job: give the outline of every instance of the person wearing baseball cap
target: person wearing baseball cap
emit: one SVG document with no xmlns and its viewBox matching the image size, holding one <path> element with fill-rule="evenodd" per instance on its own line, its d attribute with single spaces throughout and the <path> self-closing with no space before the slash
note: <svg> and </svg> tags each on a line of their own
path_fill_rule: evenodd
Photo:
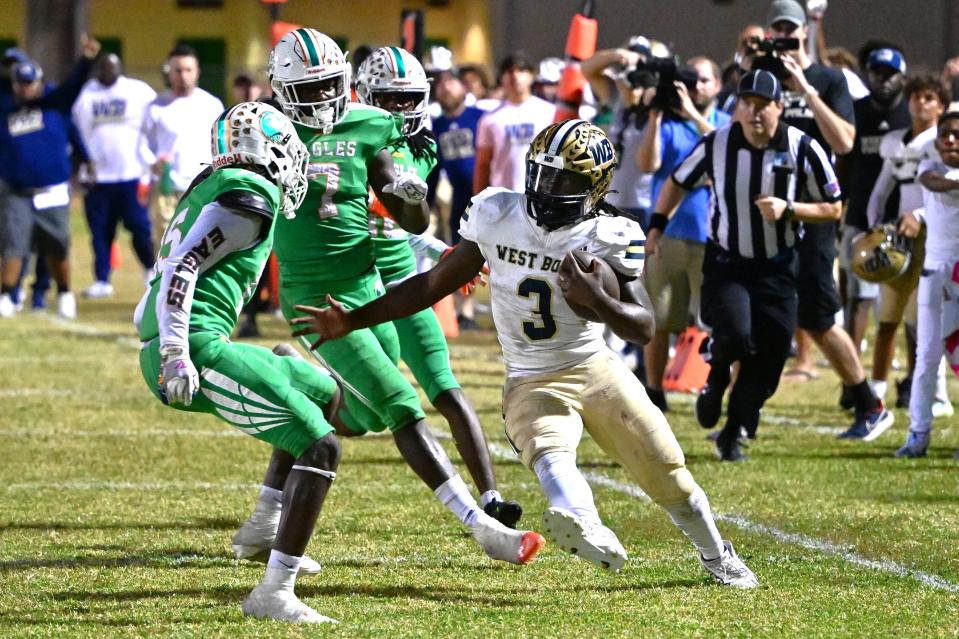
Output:
<svg viewBox="0 0 959 639">
<path fill-rule="evenodd" d="M 798 300 L 796 268 L 800 221 L 805 229 L 835 221 L 841 213 L 840 191 L 833 167 L 824 149 L 812 137 L 783 122 L 784 94 L 780 80 L 768 70 L 751 70 L 738 84 L 738 105 L 732 122 L 705 135 L 674 171 L 660 191 L 649 227 L 662 228 L 688 192 L 707 184 L 711 190 L 709 234 L 702 265 L 701 317 L 713 329 L 708 347 L 710 370 L 705 386 L 697 399 L 694 413 L 703 428 L 717 427 L 723 415 L 723 401 L 733 361 L 741 363 L 737 380 L 729 396 L 725 423 L 716 436 L 716 453 L 722 462 L 744 461 L 742 429 L 749 438 L 756 437 L 762 405 L 776 390 L 796 325 Z M 652 259 L 647 241 L 647 270 Z"/>
</svg>

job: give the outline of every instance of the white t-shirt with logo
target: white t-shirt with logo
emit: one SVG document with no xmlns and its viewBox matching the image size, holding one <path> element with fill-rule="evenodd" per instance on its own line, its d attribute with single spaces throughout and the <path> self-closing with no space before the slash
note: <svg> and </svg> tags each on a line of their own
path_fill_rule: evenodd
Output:
<svg viewBox="0 0 959 639">
<path fill-rule="evenodd" d="M 95 169 L 97 183 L 114 183 L 138 180 L 146 170 L 137 148 L 143 121 L 148 107 L 156 97 L 156 92 L 144 82 L 121 75 L 112 86 L 106 86 L 96 79 L 91 79 L 85 84 L 73 106 L 72 113 L 73 120 L 84 142 Z"/>
<path fill-rule="evenodd" d="M 471 206 L 462 217 L 460 231 L 462 237 L 477 244 L 490 266 L 489 283 L 493 316 L 509 378 L 561 371 L 581 363 L 596 353 L 606 349 L 603 324 L 582 319 L 569 307 L 558 284 L 559 267 L 567 251 L 583 249 L 602 257 L 617 271 L 629 277 L 637 277 L 642 272 L 645 237 L 638 224 L 626 218 L 603 216 L 551 231 L 537 225 L 526 212 L 526 195 L 499 188 L 487 188 L 473 198 Z"/>
<path fill-rule="evenodd" d="M 525 158 L 530 143 L 537 134 L 553 122 L 556 110 L 553 104 L 539 98 L 532 96 L 519 105 L 505 101 L 481 118 L 478 125 L 477 140 L 477 148 L 490 148 L 492 152 L 490 171 L 490 186 L 501 187 L 515 191 L 525 191 Z"/>
<path fill-rule="evenodd" d="M 959 190 L 940 193 L 923 188 L 924 208 L 924 219 L 927 231 L 924 268 L 934 269 L 944 265 L 953 265 L 959 258 Z M 931 142 L 927 147 L 928 157 L 920 163 L 917 175 L 921 176 L 925 171 L 933 171 L 948 179 L 959 180 L 959 168 L 950 167 L 944 164 Z"/>
<path fill-rule="evenodd" d="M 189 96 L 174 96 L 168 92 L 159 95 L 148 108 L 144 121 L 140 149 L 141 158 L 147 166 L 152 166 L 160 156 L 166 156 L 171 163 L 171 178 L 176 189 L 181 192 L 186 190 L 196 175 L 212 161 L 211 142 L 211 127 L 224 110 L 223 102 L 203 89 L 195 88 Z"/>
</svg>

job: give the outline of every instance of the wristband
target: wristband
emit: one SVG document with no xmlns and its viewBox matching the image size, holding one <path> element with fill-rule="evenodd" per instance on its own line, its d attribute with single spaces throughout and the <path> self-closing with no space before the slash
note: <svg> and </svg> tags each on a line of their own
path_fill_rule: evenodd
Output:
<svg viewBox="0 0 959 639">
<path fill-rule="evenodd" d="M 662 231 L 665 229 L 669 222 L 669 218 L 666 214 L 660 213 L 653 213 L 650 218 L 649 223 L 649 229 L 652 230 L 654 229 Z"/>
<path fill-rule="evenodd" d="M 789 221 L 793 220 L 795 217 L 796 211 L 795 213 L 794 203 L 792 200 L 788 200 L 782 216 L 784 220 Z"/>
</svg>

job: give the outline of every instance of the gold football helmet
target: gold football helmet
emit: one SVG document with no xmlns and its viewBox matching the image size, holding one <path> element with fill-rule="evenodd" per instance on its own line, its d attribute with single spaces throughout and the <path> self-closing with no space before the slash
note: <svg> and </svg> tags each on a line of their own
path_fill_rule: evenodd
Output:
<svg viewBox="0 0 959 639">
<path fill-rule="evenodd" d="M 852 244 L 851 266 L 856 275 L 864 280 L 875 283 L 888 282 L 903 274 L 909 267 L 912 257 L 911 240 L 897 233 L 896 226 L 892 224 L 883 224 L 855 237 Z"/>
<path fill-rule="evenodd" d="M 539 224 L 551 231 L 599 214 L 598 206 L 608 191 L 617 160 L 613 144 L 601 129 L 584 120 L 572 119 L 551 124 L 534 138 L 526 157 L 526 183 L 527 211 Z"/>
</svg>

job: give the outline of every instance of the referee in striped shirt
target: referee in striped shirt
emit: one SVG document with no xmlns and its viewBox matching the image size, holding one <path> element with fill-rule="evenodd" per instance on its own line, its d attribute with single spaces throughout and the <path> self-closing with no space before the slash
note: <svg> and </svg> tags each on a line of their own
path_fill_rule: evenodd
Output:
<svg viewBox="0 0 959 639">
<path fill-rule="evenodd" d="M 779 122 L 783 111 L 782 88 L 778 79 L 769 71 L 755 70 L 744 76 L 738 86 L 737 107 L 731 123 L 703 137 L 666 183 L 658 197 L 646 245 L 647 256 L 655 251 L 664 226 L 687 192 L 707 183 L 711 185 L 712 204 L 709 239 L 704 257 L 701 308 L 703 321 L 713 329 L 708 354 L 711 365 L 709 378 L 696 403 L 697 419 L 704 428 L 713 428 L 722 416 L 722 397 L 730 381 L 730 365 L 739 360 L 739 374 L 729 399 L 727 420 L 717 439 L 717 453 L 722 461 L 744 461 L 739 435 L 742 427 L 751 439 L 756 434 L 761 406 L 776 391 L 797 319 L 797 241 L 803 224 L 834 221 L 841 215 L 840 190 L 830 159 L 820 144 L 798 129 Z"/>
</svg>

